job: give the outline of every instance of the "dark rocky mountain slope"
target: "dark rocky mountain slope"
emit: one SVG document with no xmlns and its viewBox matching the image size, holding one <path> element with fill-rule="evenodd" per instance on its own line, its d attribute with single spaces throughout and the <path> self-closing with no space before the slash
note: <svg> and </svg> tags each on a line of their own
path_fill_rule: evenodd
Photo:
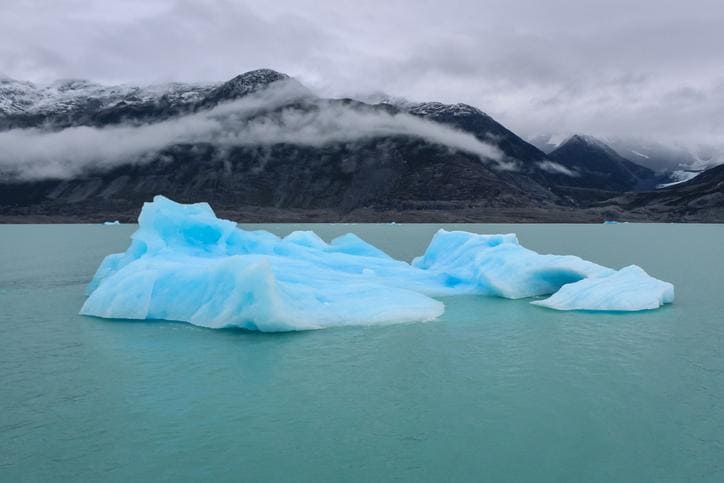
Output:
<svg viewBox="0 0 724 483">
<path fill-rule="evenodd" d="M 83 81 L 66 81 L 43 87 L 5 79 L 0 81 L 0 140 L 12 143 L 0 159 L 0 221 L 97 221 L 114 218 L 131 221 L 143 203 L 159 193 L 183 202 L 209 201 L 221 212 L 241 220 L 385 221 L 390 219 L 420 221 L 599 221 L 605 215 L 604 199 L 615 198 L 650 175 L 650 171 L 600 147 L 573 140 L 557 156 L 548 156 L 475 107 L 463 104 L 384 102 L 372 104 L 350 99 L 320 99 L 292 78 L 272 70 L 259 69 L 218 84 L 201 85 L 181 84 L 147 87 L 119 86 L 107 87 Z M 41 150 L 18 148 L 16 134 L 45 148 Z M 101 140 L 90 150 L 80 142 L 88 138 Z M 630 205 L 617 200 L 611 209 L 617 212 Z M 75 128 L 88 129 L 88 136 L 75 137 Z M 51 144 L 67 134 L 72 143 Z M 31 157 L 17 161 L 10 153 Z M 643 220 L 645 209 L 635 206 Z"/>
<path fill-rule="evenodd" d="M 131 159 L 111 168 L 91 167 L 67 179 L 23 180 L 21 175 L 4 183 L 0 195 L 4 213 L 88 213 L 101 206 L 106 211 L 127 210 L 160 193 L 182 201 L 208 200 L 225 209 L 244 207 L 268 207 L 278 209 L 321 209 L 347 211 L 359 208 L 380 209 L 443 209 L 471 207 L 523 207 L 566 203 L 545 186 L 547 173 L 538 166 L 546 156 L 477 109 L 465 105 L 419 104 L 404 108 L 387 104 L 370 105 L 349 99 L 335 100 L 319 99 L 287 76 L 266 69 L 247 73 L 214 87 L 178 88 L 189 95 L 138 96 L 121 98 L 95 93 L 96 102 L 79 94 L 61 110 L 48 103 L 40 108 L 18 110 L 4 117 L 4 128 L 41 128 L 58 131 L 71 126 L 107 127 L 117 125 L 142 126 L 209 110 L 285 82 L 293 86 L 284 85 L 285 97 L 257 105 L 222 121 L 239 130 L 247 125 L 287 131 L 288 119 L 302 118 L 301 130 L 327 122 L 324 117 L 344 115 L 384 125 L 369 135 L 353 135 L 322 143 L 292 142 L 262 142 L 229 146 L 209 141 L 173 143 L 139 159 Z M 456 128 L 435 135 L 445 136 L 463 131 L 488 144 L 495 138 L 502 160 L 516 169 L 503 168 L 466 149 L 455 149 L 404 126 L 410 119 L 395 115 L 425 119 L 425 129 L 436 123 Z M 391 128 L 384 123 L 402 124 Z"/>
<path fill-rule="evenodd" d="M 655 187 L 655 173 L 651 170 L 622 157 L 615 151 L 604 143 L 590 136 L 574 135 L 554 150 L 548 154 L 549 158 L 573 172 L 575 176 L 560 174 L 555 176 L 554 182 L 560 185 L 614 191 L 629 191 Z"/>
<path fill-rule="evenodd" d="M 621 213 L 631 213 L 635 216 L 642 215 L 661 221 L 674 222 L 689 221 L 712 222 L 724 222 L 724 165 L 720 165 L 705 171 L 689 181 L 653 191 L 625 194 L 598 204 L 596 206 L 617 210 Z"/>
</svg>

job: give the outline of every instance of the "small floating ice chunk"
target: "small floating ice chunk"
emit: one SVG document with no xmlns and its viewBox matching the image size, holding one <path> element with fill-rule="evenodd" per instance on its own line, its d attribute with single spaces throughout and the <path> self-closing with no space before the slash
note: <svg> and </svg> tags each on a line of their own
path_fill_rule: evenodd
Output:
<svg viewBox="0 0 724 483">
<path fill-rule="evenodd" d="M 106 225 L 120 225 L 120 222 L 117 220 L 113 221 L 107 221 L 102 224 Z"/>
<path fill-rule="evenodd" d="M 635 311 L 655 309 L 674 300 L 674 286 L 670 283 L 659 280 L 650 276 L 641 268 L 635 265 L 631 265 L 605 277 L 585 279 L 577 282 L 565 285 L 549 298 L 531 302 L 534 304 L 558 310 L 617 311 Z"/>
</svg>

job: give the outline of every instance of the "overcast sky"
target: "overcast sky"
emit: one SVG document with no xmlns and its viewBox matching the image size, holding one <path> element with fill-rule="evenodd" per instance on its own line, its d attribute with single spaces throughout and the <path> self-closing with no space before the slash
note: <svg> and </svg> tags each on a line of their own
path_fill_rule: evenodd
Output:
<svg viewBox="0 0 724 483">
<path fill-rule="evenodd" d="M 103 82 L 221 81 L 253 68 L 270 67 L 296 77 L 324 95 L 346 95 L 380 91 L 412 99 L 470 103 L 482 109 L 525 136 L 548 132 L 581 132 L 604 136 L 630 134 L 662 139 L 675 138 L 720 143 L 724 137 L 724 8 L 723 0 L 447 0 L 443 1 L 253 0 L 0 0 L 0 73 L 19 79 L 45 81 L 60 78 L 86 78 Z"/>
</svg>

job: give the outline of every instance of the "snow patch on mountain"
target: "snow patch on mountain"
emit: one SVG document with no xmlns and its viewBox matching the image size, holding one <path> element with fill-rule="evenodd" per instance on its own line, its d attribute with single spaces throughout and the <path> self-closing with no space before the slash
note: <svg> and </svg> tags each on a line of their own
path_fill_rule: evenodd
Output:
<svg viewBox="0 0 724 483">
<path fill-rule="evenodd" d="M 657 189 L 665 188 L 671 186 L 677 185 L 688 181 L 694 178 L 699 175 L 702 171 L 696 171 L 679 170 L 672 172 L 669 176 L 669 182 L 664 183 L 657 185 Z"/>
<path fill-rule="evenodd" d="M 0 80 L 0 114 L 10 115 L 15 114 L 45 114 L 69 112 L 91 103 L 106 107 L 112 106 L 122 102 L 126 104 L 137 104 L 160 101 L 162 98 L 171 103 L 189 103 L 198 101 L 219 84 L 200 84 L 170 83 L 145 86 L 119 85 L 106 86 L 85 80 L 73 79 L 60 80 L 47 84 L 37 84 L 5 78 Z"/>
<path fill-rule="evenodd" d="M 447 115 L 458 116 L 479 115 L 490 117 L 481 110 L 467 104 L 462 103 L 450 104 L 445 104 L 438 102 L 425 102 L 410 105 L 406 110 L 411 114 L 421 116 L 432 116 Z"/>
</svg>

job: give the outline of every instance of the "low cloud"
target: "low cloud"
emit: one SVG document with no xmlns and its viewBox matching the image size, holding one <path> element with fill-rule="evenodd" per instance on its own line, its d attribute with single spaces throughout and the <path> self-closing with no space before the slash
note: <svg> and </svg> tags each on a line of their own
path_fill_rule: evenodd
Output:
<svg viewBox="0 0 724 483">
<path fill-rule="evenodd" d="M 552 174 L 562 174 L 568 176 L 575 177 L 579 174 L 575 172 L 558 163 L 548 160 L 544 160 L 546 161 L 539 162 L 538 165 L 542 170 Z"/>
<path fill-rule="evenodd" d="M 724 42 L 724 3 L 719 0 L 666 1 L 656 0 L 490 0 L 483 9 L 479 0 L 455 0 L 453 9 L 448 2 L 321 0 L 198 0 L 2 0 L 0 23 L 0 72 L 17 79 L 37 81 L 79 77 L 104 82 L 222 81 L 249 70 L 267 66 L 294 76 L 328 97 L 381 91 L 419 101 L 464 102 L 481 108 L 520 135 L 528 137 L 559 132 L 582 132 L 601 137 L 634 136 L 669 144 L 673 139 L 692 144 L 718 142 L 724 137 L 724 64 L 720 50 Z"/>
<path fill-rule="evenodd" d="M 326 101 L 311 97 L 294 82 L 287 82 L 240 100 L 222 104 L 212 109 L 160 122 L 137 126 L 123 125 L 98 128 L 85 126 L 72 127 L 53 132 L 40 129 L 17 129 L 0 132 L 0 172 L 4 178 L 21 179 L 68 178 L 92 169 L 106 169 L 123 164 L 149 162 L 159 151 L 176 144 L 210 143 L 223 147 L 279 144 L 284 143 L 313 146 L 352 142 L 376 137 L 399 136 L 415 137 L 456 150 L 473 154 L 496 169 L 514 169 L 515 165 L 494 145 L 481 141 L 471 134 L 404 113 L 389 113 L 365 107 Z M 304 98 L 300 105 L 288 103 Z"/>
</svg>

